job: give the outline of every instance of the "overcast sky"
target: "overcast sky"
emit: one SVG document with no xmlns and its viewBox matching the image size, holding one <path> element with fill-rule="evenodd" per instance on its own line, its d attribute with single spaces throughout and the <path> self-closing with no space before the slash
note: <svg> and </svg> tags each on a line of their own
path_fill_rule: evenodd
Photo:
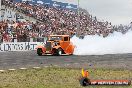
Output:
<svg viewBox="0 0 132 88">
<path fill-rule="evenodd" d="M 132 0 L 80 0 L 80 7 L 87 9 L 91 15 L 92 14 L 93 16 L 97 16 L 98 19 L 106 21 L 112 22 L 112 24 L 129 24 L 132 20 Z M 68 2 L 73 4 L 77 4 L 77 0 L 53 0 L 55 1 Z"/>
</svg>

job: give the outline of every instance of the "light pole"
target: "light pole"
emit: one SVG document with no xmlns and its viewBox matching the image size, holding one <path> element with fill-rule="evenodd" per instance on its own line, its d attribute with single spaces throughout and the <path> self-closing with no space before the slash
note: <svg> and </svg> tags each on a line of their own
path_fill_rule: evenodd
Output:
<svg viewBox="0 0 132 88">
<path fill-rule="evenodd" d="M 0 22 L 2 20 L 1 15 L 1 0 L 0 1 Z"/>
<path fill-rule="evenodd" d="M 77 11 L 78 15 L 77 13 L 78 17 L 77 15 L 77 22 L 78 20 L 77 25 L 77 36 L 79 36 L 80 24 L 80 13 L 79 9 L 80 5 L 79 0 L 78 0 Z"/>
</svg>

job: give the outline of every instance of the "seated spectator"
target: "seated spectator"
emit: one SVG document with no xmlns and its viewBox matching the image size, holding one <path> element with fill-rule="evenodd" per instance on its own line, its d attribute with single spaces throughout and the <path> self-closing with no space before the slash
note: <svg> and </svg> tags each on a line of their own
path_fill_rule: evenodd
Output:
<svg viewBox="0 0 132 88">
<path fill-rule="evenodd" d="M 38 21 L 35 23 L 33 23 L 29 21 L 25 22 L 21 22 L 17 21 L 15 22 L 7 20 L 5 21 L 0 22 L 0 27 L 1 35 L 5 42 L 10 41 L 14 37 L 18 39 L 19 42 L 24 41 L 26 42 L 28 37 L 34 38 L 43 37 L 47 36 L 51 34 L 67 34 L 71 36 L 72 38 L 74 35 L 78 35 L 82 40 L 85 36 L 90 35 L 96 35 L 96 34 L 100 36 L 107 37 L 109 34 L 114 32 L 114 31 L 123 33 L 124 35 L 128 30 L 132 29 L 132 22 L 129 26 L 127 25 L 123 25 L 115 26 L 117 25 L 112 25 L 111 22 L 106 21 L 102 22 L 97 20 L 97 17 L 94 17 L 85 10 L 81 10 L 80 8 L 80 12 L 79 15 L 78 15 L 77 11 L 73 11 L 71 10 L 53 7 L 51 7 L 44 5 L 45 6 L 37 5 L 33 5 L 28 2 L 16 2 L 13 0 L 2 0 L 2 5 L 4 5 L 8 7 L 13 8 L 20 12 L 21 12 L 30 17 L 32 17 L 36 19 Z"/>
</svg>

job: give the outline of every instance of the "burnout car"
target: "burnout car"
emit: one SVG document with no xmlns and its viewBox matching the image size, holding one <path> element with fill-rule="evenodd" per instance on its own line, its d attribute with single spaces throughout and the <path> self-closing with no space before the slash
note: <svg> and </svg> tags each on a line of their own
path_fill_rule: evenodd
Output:
<svg viewBox="0 0 132 88">
<path fill-rule="evenodd" d="M 62 55 L 66 55 L 64 54 L 68 55 L 72 55 L 74 51 L 75 46 L 73 44 L 70 40 L 70 36 L 68 35 L 50 35 L 50 37 L 49 35 L 45 45 L 41 45 L 37 46 L 37 54 L 40 56 L 48 54 L 55 55 L 59 55 L 57 56 Z"/>
</svg>

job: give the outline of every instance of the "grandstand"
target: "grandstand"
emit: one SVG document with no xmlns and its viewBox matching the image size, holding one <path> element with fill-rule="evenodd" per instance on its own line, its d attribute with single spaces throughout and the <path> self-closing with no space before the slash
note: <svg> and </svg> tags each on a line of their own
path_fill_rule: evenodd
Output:
<svg viewBox="0 0 132 88">
<path fill-rule="evenodd" d="M 21 1 L 25 2 L 26 1 L 31 4 L 36 4 L 47 5 L 51 7 L 56 7 L 64 9 L 77 10 L 77 5 L 66 3 L 56 1 L 50 0 L 14 0 L 17 2 L 21 2 Z"/>
<path fill-rule="evenodd" d="M 132 26 L 128 25 L 120 25 L 116 26 L 111 24 L 111 22 L 105 21 L 103 22 L 98 20 L 97 17 L 94 17 L 85 10 L 80 8 L 79 15 L 78 15 L 77 10 L 73 9 L 74 8 L 78 9 L 77 8 L 77 6 L 71 4 L 58 2 L 50 0 L 39 1 L 41 4 L 36 2 L 39 2 L 37 1 L 26 1 L 20 2 L 19 0 L 15 1 L 9 0 L 2 0 L 2 6 L 4 6 L 12 12 L 14 11 L 14 12 L 18 14 L 14 14 L 15 20 L 4 20 L 0 23 L 1 41 L 10 42 L 15 40 L 13 39 L 17 39 L 18 42 L 22 42 L 29 41 L 28 37 L 29 38 L 33 38 L 33 41 L 39 41 L 38 38 L 42 38 L 48 36 L 46 35 L 55 34 L 67 34 L 71 36 L 77 35 L 77 31 L 80 38 L 84 38 L 84 36 L 91 35 L 97 35 L 101 36 L 106 37 L 111 33 L 112 33 L 115 31 L 120 32 L 124 34 L 125 33 L 130 29 L 132 29 Z M 19 15 L 26 19 L 26 21 L 22 21 L 18 20 L 16 15 Z M 72 7 L 72 8 L 67 8 L 68 5 Z M 78 22 L 78 16 L 79 18 L 80 19 Z M 79 25 L 79 31 L 78 28 L 78 23 Z M 53 4 L 57 3 L 56 4 L 56 5 Z M 34 23 L 33 21 L 34 19 Z"/>
</svg>

